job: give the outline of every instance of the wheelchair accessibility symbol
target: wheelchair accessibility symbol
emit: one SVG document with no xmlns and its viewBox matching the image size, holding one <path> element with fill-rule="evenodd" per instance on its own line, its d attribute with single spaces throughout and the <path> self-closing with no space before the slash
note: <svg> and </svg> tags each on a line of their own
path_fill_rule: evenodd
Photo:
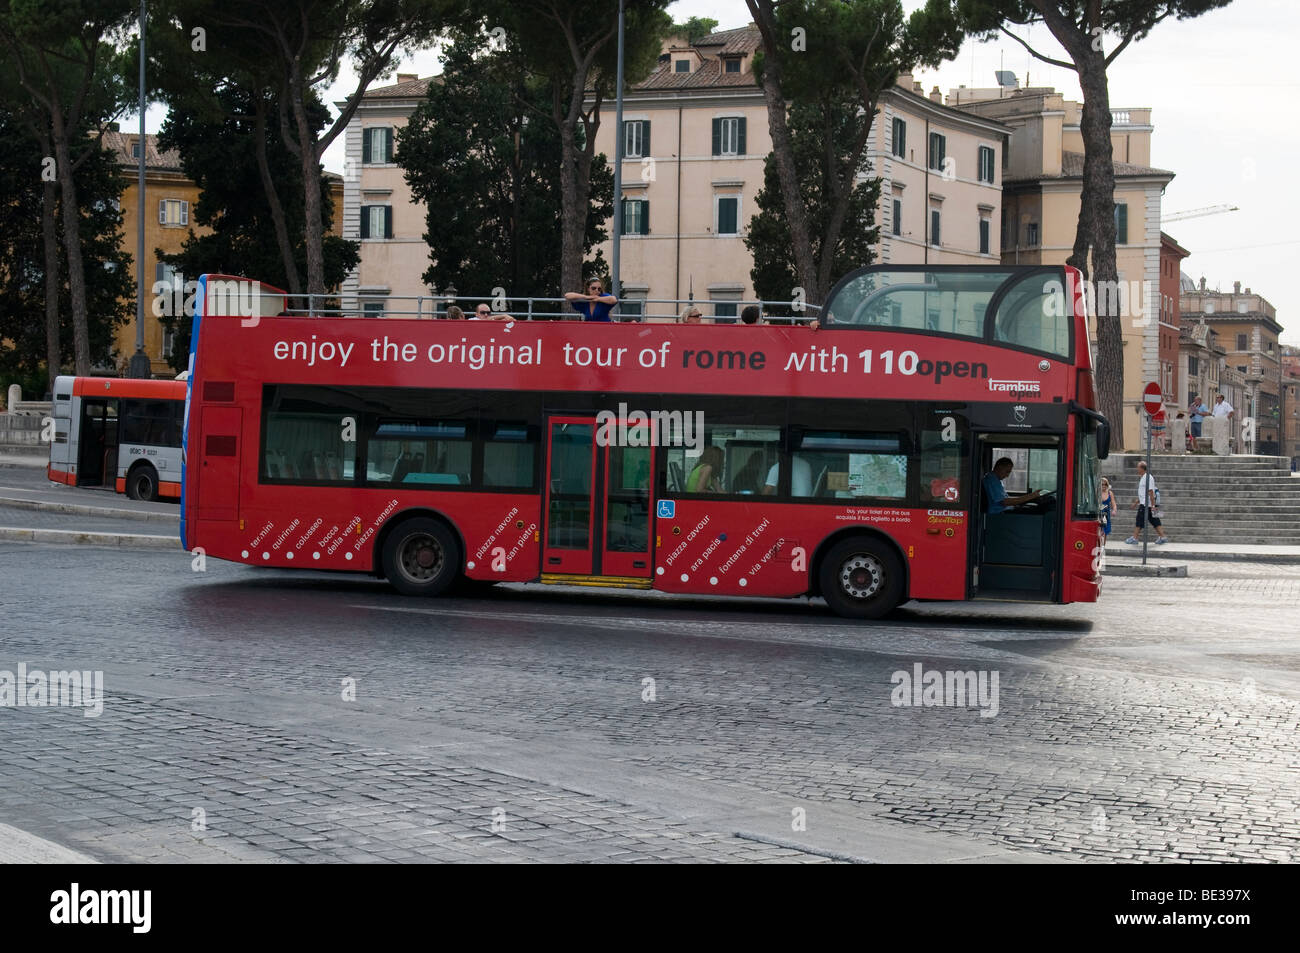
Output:
<svg viewBox="0 0 1300 953">
<path fill-rule="evenodd" d="M 675 501 L 671 500 L 659 500 L 657 507 L 657 516 L 660 518 L 672 519 L 675 515 Z"/>
</svg>

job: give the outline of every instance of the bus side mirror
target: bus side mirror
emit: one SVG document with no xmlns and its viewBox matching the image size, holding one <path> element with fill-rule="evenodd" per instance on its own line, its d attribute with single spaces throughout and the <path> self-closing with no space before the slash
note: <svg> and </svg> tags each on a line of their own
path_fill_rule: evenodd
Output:
<svg viewBox="0 0 1300 953">
<path fill-rule="evenodd" d="M 1108 421 L 1101 420 L 1097 422 L 1096 438 L 1097 444 L 1097 453 L 1098 459 L 1103 460 L 1107 458 L 1109 454 L 1110 442 L 1110 427 Z"/>
</svg>

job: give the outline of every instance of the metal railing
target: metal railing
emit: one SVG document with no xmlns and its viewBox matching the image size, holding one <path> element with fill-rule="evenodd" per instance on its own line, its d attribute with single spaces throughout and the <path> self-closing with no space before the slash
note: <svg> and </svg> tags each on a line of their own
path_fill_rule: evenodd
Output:
<svg viewBox="0 0 1300 953">
<path fill-rule="evenodd" d="M 476 306 L 487 305 L 497 320 L 584 320 L 566 299 L 558 297 L 526 297 L 458 295 L 422 296 L 368 296 L 364 294 L 284 295 L 263 293 L 263 299 L 279 299 L 287 305 L 279 313 L 314 318 L 405 318 L 445 320 L 450 306 L 460 307 L 468 319 L 473 319 Z M 768 301 L 753 299 L 681 299 L 624 297 L 614 308 L 609 320 L 618 323 L 672 323 L 680 321 L 689 308 L 700 309 L 703 324 L 739 324 L 741 311 L 748 306 L 758 306 L 766 323 L 804 325 L 818 317 L 821 307 L 801 301 Z"/>
</svg>

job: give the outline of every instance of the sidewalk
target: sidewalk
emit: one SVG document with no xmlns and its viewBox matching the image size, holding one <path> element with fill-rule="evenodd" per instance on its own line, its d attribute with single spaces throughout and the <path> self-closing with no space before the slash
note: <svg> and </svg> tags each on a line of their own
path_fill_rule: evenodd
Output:
<svg viewBox="0 0 1300 953">
<path fill-rule="evenodd" d="M 1162 545 L 1156 545 L 1153 540 L 1148 547 L 1148 561 L 1197 559 L 1226 561 L 1235 560 L 1300 564 L 1300 545 L 1237 545 L 1225 543 L 1179 543 L 1175 541 Z M 1105 549 L 1107 560 L 1119 557 L 1141 558 L 1142 546 L 1140 542 L 1135 545 L 1123 543 L 1123 538 L 1116 541 L 1113 534 Z"/>
</svg>

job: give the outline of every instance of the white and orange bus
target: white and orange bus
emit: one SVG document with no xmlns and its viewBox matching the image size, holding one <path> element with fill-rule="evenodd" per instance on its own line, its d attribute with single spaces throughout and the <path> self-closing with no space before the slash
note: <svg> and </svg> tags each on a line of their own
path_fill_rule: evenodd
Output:
<svg viewBox="0 0 1300 953">
<path fill-rule="evenodd" d="M 177 380 L 124 379 L 62 376 L 56 378 L 53 413 L 55 428 L 47 474 L 51 481 L 74 486 L 110 488 L 137 500 L 177 499 L 181 496 L 182 446 L 186 382 Z"/>
</svg>

